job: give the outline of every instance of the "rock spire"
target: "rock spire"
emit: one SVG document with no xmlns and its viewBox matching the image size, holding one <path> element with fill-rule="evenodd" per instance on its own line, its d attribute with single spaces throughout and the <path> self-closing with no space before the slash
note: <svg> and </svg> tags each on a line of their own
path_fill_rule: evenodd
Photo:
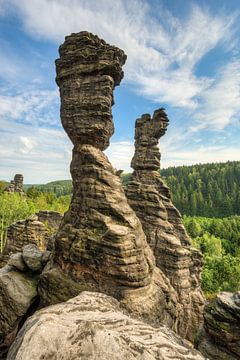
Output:
<svg viewBox="0 0 240 360">
<path fill-rule="evenodd" d="M 159 138 L 165 134 L 169 121 L 164 109 L 160 108 L 154 112 L 152 117 L 148 114 L 144 114 L 136 121 L 135 134 L 135 152 L 131 164 L 134 170 L 127 187 L 127 195 L 129 203 L 136 213 L 141 222 L 149 244 L 153 251 L 156 259 L 156 264 L 165 274 L 178 294 L 178 300 L 181 305 L 181 313 L 179 316 L 178 331 L 183 337 L 187 337 L 192 340 L 197 331 L 202 320 L 202 314 L 204 301 L 200 286 L 200 274 L 202 262 L 201 257 L 199 252 L 191 247 L 189 238 L 182 223 L 181 215 L 171 202 L 170 191 L 163 181 L 160 175 L 160 152 L 158 146 Z"/>
<path fill-rule="evenodd" d="M 63 219 L 55 239 L 54 268 L 42 274 L 39 287 L 42 300 L 45 304 L 53 302 L 49 296 L 48 288 L 54 283 L 56 287 L 61 287 L 60 273 L 87 289 L 103 292 L 115 297 L 120 300 L 128 309 L 152 319 L 162 320 L 170 326 L 175 327 L 178 311 L 175 292 L 168 280 L 160 270 L 156 268 L 153 254 L 148 244 L 140 222 L 128 203 L 119 177 L 102 150 L 106 149 L 114 130 L 111 108 L 113 104 L 113 91 L 115 86 L 119 85 L 123 75 L 122 67 L 126 60 L 126 56 L 122 50 L 108 44 L 103 40 L 87 32 L 81 32 L 67 37 L 64 43 L 59 50 L 60 58 L 56 60 L 57 82 L 60 88 L 61 104 L 61 118 L 63 126 L 74 146 L 71 167 L 71 172 L 73 180 L 73 195 L 70 207 Z"/>
<path fill-rule="evenodd" d="M 5 192 L 11 193 L 15 193 L 16 192 L 20 194 L 20 195 L 24 195 L 23 186 L 23 175 L 21 174 L 17 174 L 14 176 L 14 180 L 11 180 L 11 182 L 9 186 L 5 189 Z"/>
</svg>

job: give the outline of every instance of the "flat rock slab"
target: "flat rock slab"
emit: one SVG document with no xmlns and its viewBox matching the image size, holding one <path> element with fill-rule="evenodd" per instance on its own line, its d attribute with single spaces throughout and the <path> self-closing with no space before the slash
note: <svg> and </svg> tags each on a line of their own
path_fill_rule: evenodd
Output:
<svg viewBox="0 0 240 360">
<path fill-rule="evenodd" d="M 6 360 L 38 360 L 42 359 L 67 360 L 121 360 L 125 359 L 132 360 L 152 360 L 156 359 L 173 360 L 198 360 L 205 359 L 186 342 L 165 327 L 155 328 L 143 322 L 131 318 L 120 309 L 118 301 L 104 294 L 83 291 L 80 295 L 66 302 L 48 307 L 37 312 L 27 320 L 10 349 Z"/>
</svg>

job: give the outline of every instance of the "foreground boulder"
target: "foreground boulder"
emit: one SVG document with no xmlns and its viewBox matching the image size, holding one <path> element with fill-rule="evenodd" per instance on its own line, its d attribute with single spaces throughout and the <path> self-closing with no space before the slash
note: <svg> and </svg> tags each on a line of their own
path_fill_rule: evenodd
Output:
<svg viewBox="0 0 240 360">
<path fill-rule="evenodd" d="M 223 292 L 218 295 L 216 299 L 207 306 L 206 305 L 204 316 L 204 327 L 200 337 L 198 349 L 207 357 L 214 360 L 235 360 L 240 359 L 240 292 L 234 293 Z"/>
<path fill-rule="evenodd" d="M 38 298 L 37 287 L 40 273 L 50 258 L 50 251 L 41 252 L 36 245 L 29 244 L 23 248 L 22 252 L 16 253 L 11 255 L 7 265 L 0 269 L 0 359 L 4 358 L 3 355 L 13 340 L 19 328 L 27 316 L 32 312 L 30 310 L 37 307 L 33 305 L 38 303 Z"/>
<path fill-rule="evenodd" d="M 131 318 L 120 309 L 118 301 L 106 295 L 99 293 L 83 292 L 82 294 L 68 301 L 40 310 L 27 320 L 10 349 L 7 360 L 39 360 L 43 359 L 68 360 L 80 359 L 85 360 L 121 360 L 125 359 L 132 360 L 157 360 L 161 359 L 188 360 L 198 360 L 205 359 L 186 342 L 165 327 L 155 328 L 145 323 Z"/>
<path fill-rule="evenodd" d="M 164 183 L 160 175 L 160 153 L 158 145 L 160 137 L 165 134 L 169 120 L 163 108 L 155 111 L 152 118 L 149 114 L 144 114 L 141 118 L 137 119 L 135 130 L 135 153 L 131 165 L 134 171 L 129 180 L 126 193 L 129 203 L 136 213 L 141 222 L 149 244 L 153 250 L 156 260 L 157 265 L 164 273 L 177 293 L 180 310 L 178 317 L 177 331 L 180 335 L 193 341 L 196 335 L 203 318 L 203 314 L 204 298 L 200 286 L 200 276 L 202 264 L 202 258 L 199 252 L 191 247 L 190 240 L 185 230 L 180 213 L 177 210 L 172 203 L 169 189 Z"/>
</svg>

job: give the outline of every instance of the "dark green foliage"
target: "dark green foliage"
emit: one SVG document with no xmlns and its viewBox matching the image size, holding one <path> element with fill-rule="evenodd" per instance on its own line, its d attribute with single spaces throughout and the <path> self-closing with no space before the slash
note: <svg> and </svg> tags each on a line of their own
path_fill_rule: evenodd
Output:
<svg viewBox="0 0 240 360">
<path fill-rule="evenodd" d="M 228 161 L 230 162 L 223 163 L 203 164 L 190 166 L 170 167 L 171 168 L 161 170 L 161 174 L 165 179 L 171 191 L 174 205 L 179 209 L 182 214 L 194 216 L 221 217 L 232 215 L 240 215 L 240 161 Z"/>
<path fill-rule="evenodd" d="M 55 181 L 48 183 L 44 185 L 37 185 L 37 188 L 42 192 L 47 192 L 56 194 L 58 196 L 67 195 L 72 194 L 72 181 L 70 180 L 64 180 L 60 181 Z"/>
<path fill-rule="evenodd" d="M 190 236 L 192 237 L 193 245 L 199 249 L 203 253 L 204 261 L 204 266 L 202 274 L 202 287 L 207 296 L 214 294 L 220 291 L 240 291 L 240 216 L 233 216 L 226 218 L 221 218 L 191 217 L 183 216 L 184 224 Z"/>
</svg>

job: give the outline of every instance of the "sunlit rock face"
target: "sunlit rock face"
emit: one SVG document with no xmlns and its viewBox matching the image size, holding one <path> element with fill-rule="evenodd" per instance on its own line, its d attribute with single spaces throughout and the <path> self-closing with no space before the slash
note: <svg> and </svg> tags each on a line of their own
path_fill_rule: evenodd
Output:
<svg viewBox="0 0 240 360">
<path fill-rule="evenodd" d="M 23 175 L 21 174 L 16 174 L 13 181 L 12 179 L 10 184 L 4 191 L 8 193 L 18 193 L 23 196 L 25 194 L 23 190 Z"/>
<path fill-rule="evenodd" d="M 102 150 L 106 149 L 114 130 L 112 118 L 113 92 L 115 86 L 120 84 L 123 74 L 122 67 L 126 59 L 124 52 L 87 32 L 81 32 L 67 37 L 63 45 L 59 48 L 60 58 L 56 61 L 57 81 L 60 89 L 61 103 L 61 118 L 63 126 L 74 145 L 71 166 L 71 172 L 73 180 L 73 195 L 70 207 L 65 215 L 55 239 L 54 268 L 41 274 L 39 289 L 43 303 L 47 304 L 64 300 L 70 297 L 62 287 L 62 283 L 67 284 L 66 276 L 77 284 L 76 291 L 89 289 L 106 293 L 115 297 L 128 309 L 155 321 L 163 321 L 175 329 L 178 315 L 177 295 L 166 276 L 155 265 L 155 259 L 144 234 L 141 223 L 128 203 L 119 177 Z M 48 288 L 57 295 L 52 299 Z M 62 289 L 63 297 L 59 296 L 59 289 Z"/>
<path fill-rule="evenodd" d="M 141 118 L 137 119 L 135 130 L 135 153 L 131 165 L 134 171 L 129 181 L 127 189 L 127 196 L 129 203 L 136 213 L 141 222 L 149 244 L 153 251 L 156 259 L 156 264 L 165 274 L 178 295 L 178 301 L 181 308 L 178 321 L 177 331 L 183 336 L 192 340 L 197 331 L 202 320 L 202 314 L 204 301 L 200 286 L 200 274 L 202 265 L 202 261 L 200 253 L 191 247 L 189 238 L 183 225 L 181 215 L 171 202 L 170 191 L 162 179 L 160 173 L 160 153 L 158 145 L 160 137 L 165 134 L 169 120 L 163 108 L 155 111 L 152 117 L 148 114 L 144 114 Z"/>
</svg>

